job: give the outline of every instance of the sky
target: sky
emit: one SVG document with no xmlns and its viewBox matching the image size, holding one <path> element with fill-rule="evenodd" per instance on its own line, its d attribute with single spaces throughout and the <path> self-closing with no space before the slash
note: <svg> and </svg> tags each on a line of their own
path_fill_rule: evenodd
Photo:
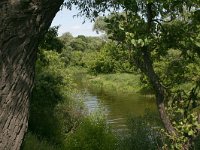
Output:
<svg viewBox="0 0 200 150">
<path fill-rule="evenodd" d="M 86 21 L 83 25 L 84 18 L 78 17 L 72 17 L 78 13 L 78 12 L 74 7 L 71 11 L 65 8 L 64 8 L 60 11 L 59 11 L 53 21 L 51 26 L 59 26 L 60 24 L 60 27 L 58 31 L 59 36 L 60 36 L 64 33 L 69 32 L 75 37 L 79 35 L 92 36 L 100 36 L 100 35 L 96 33 L 96 32 L 92 30 L 93 26 L 94 23 L 91 23 L 90 20 L 86 20 Z"/>
</svg>

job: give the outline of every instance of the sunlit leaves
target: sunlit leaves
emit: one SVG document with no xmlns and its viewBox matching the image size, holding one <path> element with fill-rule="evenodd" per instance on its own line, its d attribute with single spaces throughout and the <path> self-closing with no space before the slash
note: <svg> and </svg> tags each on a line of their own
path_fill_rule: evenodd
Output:
<svg viewBox="0 0 200 150">
<path fill-rule="evenodd" d="M 198 123 L 197 114 L 196 112 L 192 112 L 186 116 L 184 116 L 184 108 L 181 108 L 176 105 L 169 105 L 168 108 L 169 114 L 171 114 L 171 117 L 174 119 L 173 124 L 177 131 L 179 136 L 171 135 L 167 133 L 165 133 L 171 141 L 172 144 L 167 146 L 168 148 L 173 149 L 181 149 L 183 143 L 189 143 L 190 141 L 190 139 L 196 138 L 197 135 L 198 137 L 198 132 L 200 128 L 200 124 Z M 179 117 L 180 115 L 185 117 L 181 117 L 177 118 L 178 115 Z"/>
</svg>

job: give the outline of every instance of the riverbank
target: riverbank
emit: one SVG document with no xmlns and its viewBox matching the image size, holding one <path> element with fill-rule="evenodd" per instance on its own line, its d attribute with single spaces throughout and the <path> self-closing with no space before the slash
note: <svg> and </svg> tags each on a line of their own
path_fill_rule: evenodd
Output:
<svg viewBox="0 0 200 150">
<path fill-rule="evenodd" d="M 153 93 L 149 90 L 144 88 L 144 87 L 140 81 L 140 75 L 138 74 L 123 73 L 107 74 L 101 74 L 95 75 L 89 74 L 85 68 L 82 68 L 73 67 L 69 68 L 71 75 L 72 73 L 75 79 L 79 81 L 83 84 L 88 87 L 88 88 L 93 89 L 98 92 L 102 92 L 110 94 L 114 93 L 116 96 L 116 94 L 125 95 L 137 94 L 149 97 L 154 97 Z"/>
<path fill-rule="evenodd" d="M 86 69 L 82 68 L 68 68 L 74 79 L 74 81 L 77 85 L 77 89 L 80 91 L 79 95 L 82 95 L 84 103 L 90 112 L 100 107 L 102 110 L 100 113 L 104 112 L 106 116 L 106 121 L 108 125 L 112 130 L 114 134 L 118 136 L 117 138 L 119 141 L 115 144 L 118 144 L 120 150 L 124 149 L 126 146 L 126 149 L 145 149 L 150 146 L 154 147 L 154 141 L 152 141 L 153 136 L 159 136 L 156 132 L 151 129 L 149 122 L 151 122 L 152 127 L 158 127 L 159 121 L 154 98 L 145 97 L 139 93 L 141 88 L 139 80 L 139 76 L 134 75 L 125 73 L 117 74 L 104 74 L 92 75 L 88 73 Z M 143 146 L 139 144 L 142 140 Z M 129 84 L 132 82 L 134 83 L 133 85 Z M 129 140 L 133 139 L 133 141 Z"/>
<path fill-rule="evenodd" d="M 46 52 L 45 54 L 54 58 L 47 66 L 41 66 L 42 69 L 38 71 L 35 86 L 35 91 L 33 94 L 33 100 L 32 98 L 29 127 L 29 131 L 24 141 L 22 149 L 27 150 L 31 149 L 35 150 L 39 148 L 46 150 L 48 149 L 53 150 L 60 150 L 64 149 L 75 150 L 79 149 L 84 150 L 108 150 L 122 150 L 126 147 L 126 149 L 133 149 L 136 145 L 140 146 L 142 144 L 129 142 L 132 139 L 138 139 L 145 142 L 144 147 L 148 147 L 150 145 L 154 145 L 150 139 L 145 137 L 150 137 L 150 129 L 147 130 L 146 124 L 142 121 L 147 119 L 145 117 L 132 117 L 130 118 L 127 126 L 131 132 L 128 134 L 123 134 L 119 136 L 110 127 L 111 123 L 122 118 L 126 119 L 126 116 L 120 116 L 124 114 L 128 115 L 131 109 L 136 115 L 145 116 L 144 112 L 145 106 L 143 105 L 146 99 L 144 100 L 135 98 L 130 102 L 124 96 L 120 97 L 118 94 L 127 91 L 131 93 L 136 91 L 131 85 L 127 86 L 129 82 L 125 82 L 125 80 L 130 80 L 137 79 L 130 76 L 130 74 L 123 74 L 121 77 L 116 74 L 94 76 L 87 73 L 87 70 L 78 68 L 65 68 L 63 64 L 60 64 L 56 61 L 57 55 L 51 52 Z M 108 95 L 99 99 L 99 95 L 93 95 L 100 104 L 101 102 L 105 106 L 109 106 L 109 116 L 104 116 L 104 113 L 100 111 L 92 114 L 87 112 L 82 105 L 81 99 L 74 97 L 74 95 L 83 96 L 83 98 L 88 98 L 87 95 L 82 95 L 76 87 L 79 85 L 76 82 L 84 86 L 89 87 L 95 91 L 97 89 L 103 90 L 104 94 L 110 93 L 111 96 L 110 100 Z M 118 98 L 111 97 L 116 94 Z M 145 129 L 142 135 L 139 133 Z M 135 104 L 139 102 L 143 102 L 138 105 Z M 146 106 L 151 107 L 148 102 Z M 127 89 L 122 92 L 120 89 Z M 113 86 L 108 86 L 109 82 Z M 110 116 L 110 121 L 106 119 Z M 77 82 L 73 79 L 78 78 Z M 97 85 L 101 85 L 99 89 Z M 36 68 L 40 69 L 40 66 Z M 138 128 L 142 126 L 142 129 Z"/>
<path fill-rule="evenodd" d="M 103 113 L 98 113 L 92 114 L 88 113 L 80 99 L 75 96 L 79 94 L 74 86 L 72 70 L 66 68 L 64 64 L 60 59 L 60 54 L 52 51 L 47 51 L 43 50 L 45 51 L 41 51 L 43 58 L 37 60 L 36 68 L 36 72 L 35 83 L 32 95 L 30 102 L 30 111 L 29 124 L 28 131 L 23 142 L 21 149 L 24 150 L 39 150 L 37 149 L 46 150 L 78 150 L 76 149 L 85 150 L 105 150 L 103 149 L 114 150 L 115 148 L 115 137 L 106 123 Z M 46 60 L 46 62 L 42 61 Z"/>
</svg>

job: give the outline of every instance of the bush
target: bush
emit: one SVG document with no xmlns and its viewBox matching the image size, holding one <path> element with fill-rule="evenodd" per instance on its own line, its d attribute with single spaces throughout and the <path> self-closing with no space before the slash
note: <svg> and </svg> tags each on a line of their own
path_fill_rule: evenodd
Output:
<svg viewBox="0 0 200 150">
<path fill-rule="evenodd" d="M 82 60 L 84 53 L 81 51 L 73 51 L 72 53 L 71 51 L 71 56 L 70 65 L 73 66 L 84 66 L 84 62 Z"/>
<path fill-rule="evenodd" d="M 116 148 L 115 146 L 116 140 L 114 136 L 111 132 L 109 128 L 107 127 L 105 119 L 101 118 L 101 115 L 99 114 L 95 115 L 92 115 L 85 118 L 75 132 L 68 136 L 67 139 L 67 145 L 66 149 L 73 150 L 115 150 Z"/>
<path fill-rule="evenodd" d="M 85 54 L 85 58 L 83 60 L 85 63 L 90 72 L 95 73 L 106 73 L 125 72 L 133 72 L 133 67 L 130 62 L 129 54 L 128 52 L 121 49 L 116 46 L 115 43 L 108 43 L 104 45 L 99 52 L 92 52 Z"/>
<path fill-rule="evenodd" d="M 122 139 L 120 140 L 119 147 L 120 150 L 153 150 L 161 148 L 163 143 L 162 139 L 164 140 L 160 132 L 159 133 L 161 126 L 158 115 L 157 114 L 153 114 L 150 112 L 148 110 L 144 116 L 135 117 L 133 118 L 129 118 L 128 123 L 128 133 L 127 133 L 121 137 Z"/>
<path fill-rule="evenodd" d="M 64 66 L 64 62 L 60 61 L 60 56 L 57 52 L 49 51 L 42 51 L 40 56 L 37 62 L 36 69 L 36 75 L 35 84 L 32 95 L 30 103 L 30 112 L 29 127 L 29 131 L 41 139 L 46 139 L 51 143 L 62 147 L 65 145 L 64 140 L 67 132 L 71 129 L 75 121 L 81 116 L 74 116 L 73 109 L 70 104 L 71 99 L 68 97 L 68 93 L 70 90 L 69 86 L 71 85 L 71 82 Z M 79 110 L 77 107 L 77 111 Z"/>
<path fill-rule="evenodd" d="M 89 53 L 91 54 L 87 56 L 87 60 L 86 65 L 90 72 L 97 74 L 100 73 L 110 73 L 114 72 L 114 66 L 115 62 L 111 57 L 106 55 L 105 53 L 101 52 L 96 52 L 94 53 Z"/>
<path fill-rule="evenodd" d="M 54 145 L 52 145 L 45 140 L 44 139 L 40 139 L 35 135 L 33 135 L 33 134 L 29 132 L 25 137 L 25 141 L 24 141 L 21 149 L 24 150 L 57 150 L 61 148 L 59 148 Z"/>
</svg>

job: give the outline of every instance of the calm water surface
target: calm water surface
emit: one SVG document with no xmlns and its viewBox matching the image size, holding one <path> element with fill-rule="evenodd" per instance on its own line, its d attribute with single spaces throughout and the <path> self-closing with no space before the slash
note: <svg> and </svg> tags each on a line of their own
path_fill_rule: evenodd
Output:
<svg viewBox="0 0 200 150">
<path fill-rule="evenodd" d="M 93 112 L 100 108 L 101 109 L 103 109 L 107 117 L 107 121 L 111 126 L 114 130 L 126 130 L 127 128 L 126 124 L 128 117 L 133 116 L 142 116 L 145 112 L 145 110 L 149 109 L 150 111 L 155 112 L 156 110 L 155 100 L 152 98 L 144 96 L 137 94 L 128 94 L 110 93 L 106 91 L 103 89 L 94 89 L 90 87 L 86 86 L 80 82 L 76 82 L 80 84 L 78 84 L 78 89 L 79 93 L 83 99 L 84 103 L 90 112 Z"/>
</svg>

